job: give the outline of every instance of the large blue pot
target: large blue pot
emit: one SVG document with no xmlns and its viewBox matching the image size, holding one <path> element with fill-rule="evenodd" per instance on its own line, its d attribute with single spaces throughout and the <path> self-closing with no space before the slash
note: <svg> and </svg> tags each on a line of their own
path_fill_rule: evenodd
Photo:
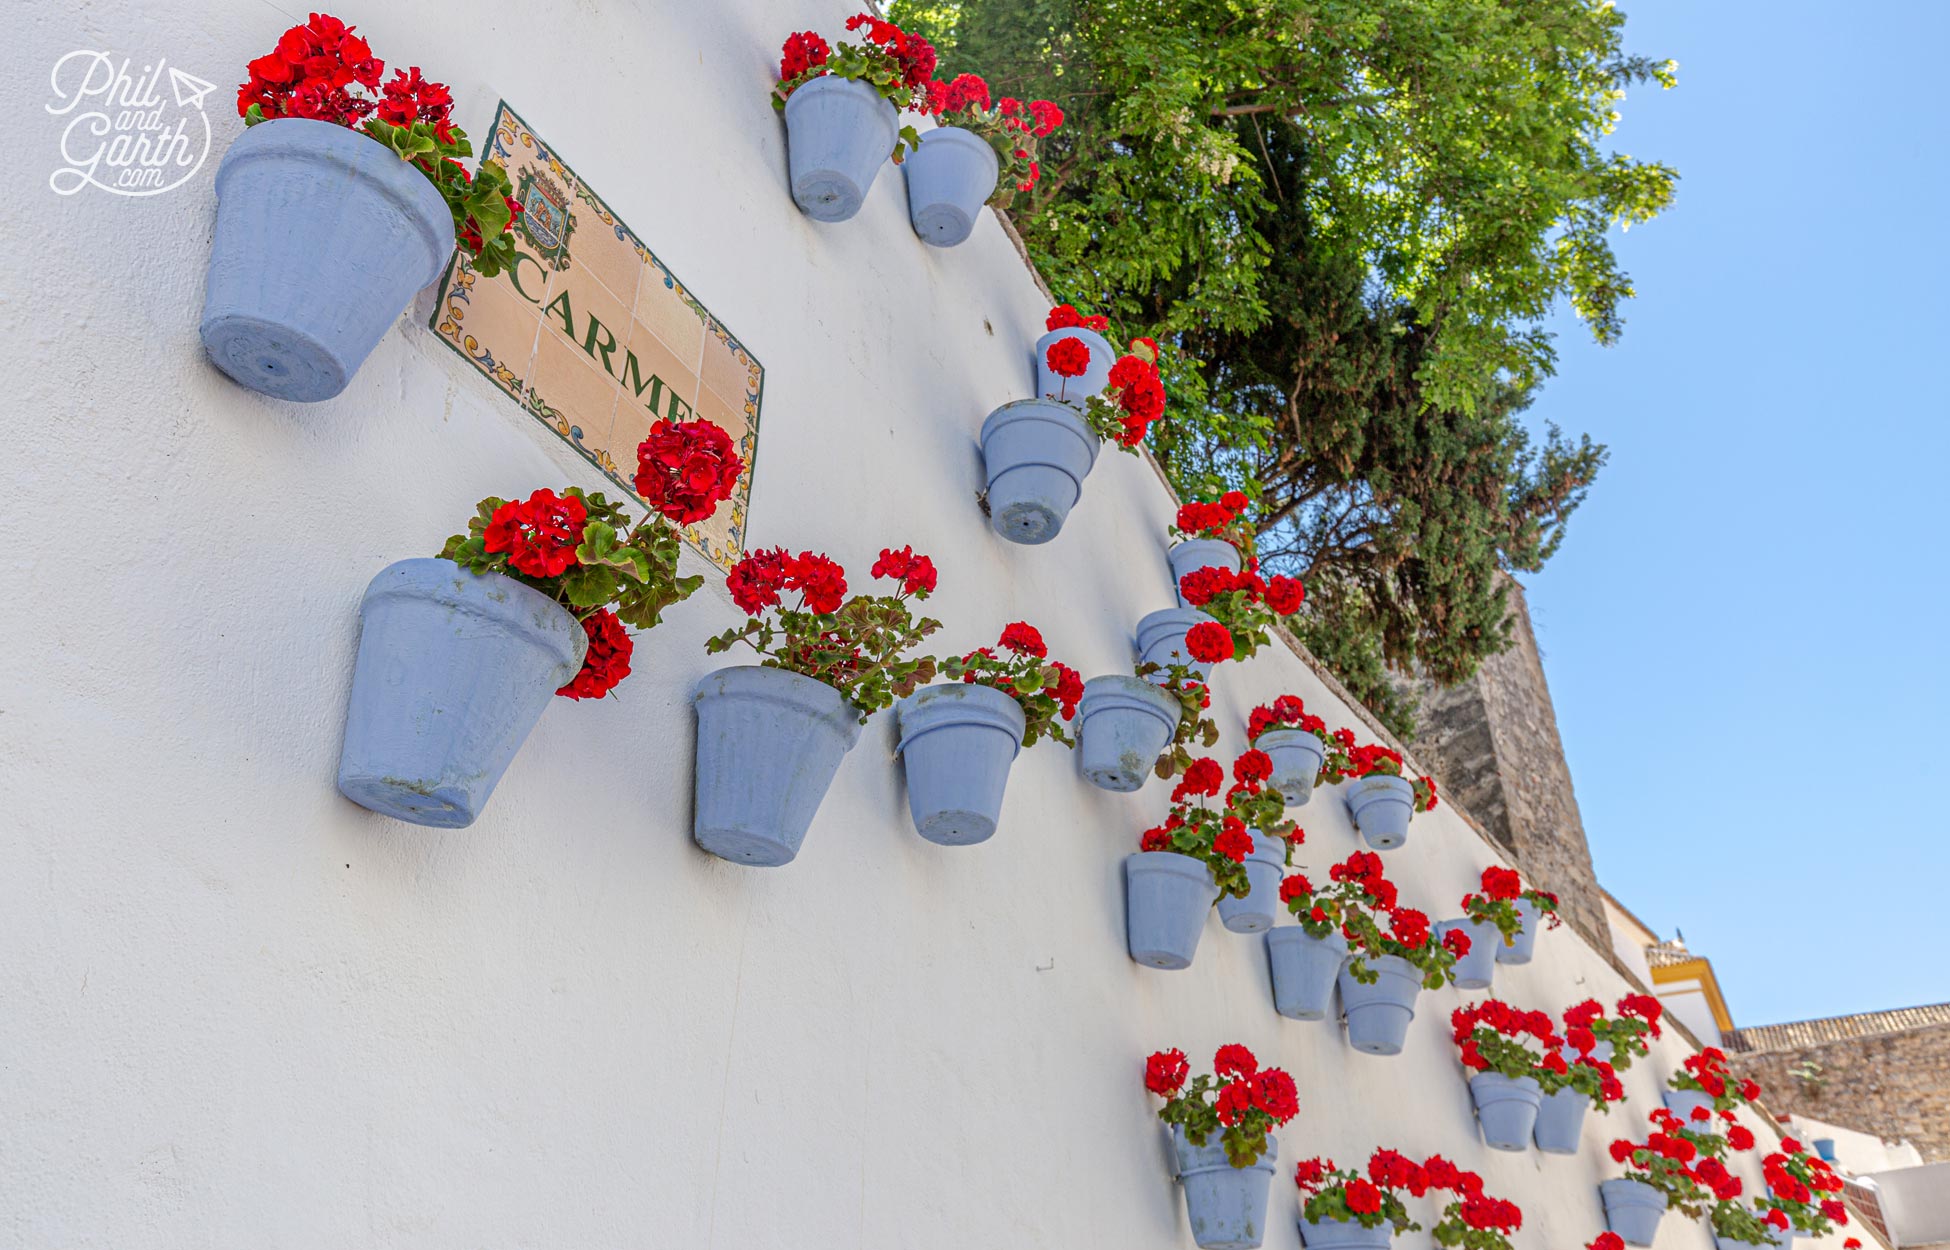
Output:
<svg viewBox="0 0 1950 1250">
<path fill-rule="evenodd" d="M 1601 1182 L 1600 1189 L 1608 1228 L 1619 1235 L 1629 1246 L 1650 1247 L 1654 1244 L 1659 1222 L 1667 1208 L 1667 1198 L 1662 1192 L 1633 1179 L 1614 1179 Z"/>
<path fill-rule="evenodd" d="M 1403 777 L 1380 773 L 1372 773 L 1349 783 L 1346 798 L 1347 807 L 1358 830 L 1366 843 L 1376 850 L 1394 849 L 1406 843 L 1409 824 L 1414 812 L 1414 786 Z"/>
<path fill-rule="evenodd" d="M 1286 844 L 1283 838 L 1250 830 L 1254 845 L 1244 864 L 1251 888 L 1246 898 L 1238 898 L 1228 895 L 1221 898 L 1218 907 L 1222 923 L 1227 930 L 1240 933 L 1256 933 L 1270 930 L 1281 907 L 1278 893 L 1286 871 Z"/>
<path fill-rule="evenodd" d="M 1047 332 L 1039 338 L 1034 349 L 1034 366 L 1038 398 L 1057 400 L 1081 412 L 1086 406 L 1088 399 L 1100 393 L 1107 386 L 1110 370 L 1116 355 L 1108 341 L 1094 331 L 1081 327 L 1070 327 Z M 1053 343 L 1066 338 L 1074 338 L 1083 342 L 1091 352 L 1086 372 L 1074 378 L 1065 378 L 1047 368 L 1047 350 Z"/>
<path fill-rule="evenodd" d="M 1492 985 L 1498 952 L 1503 942 L 1502 935 L 1494 923 L 1465 918 L 1439 922 L 1435 927 L 1438 937 L 1457 929 L 1463 931 L 1470 940 L 1470 951 L 1456 962 L 1453 969 L 1453 982 L 1460 989 L 1470 990 L 1487 989 Z"/>
<path fill-rule="evenodd" d="M 1473 1074 L 1468 1083 L 1484 1141 L 1493 1149 L 1514 1152 L 1528 1151 L 1542 1101 L 1541 1089 L 1538 1081 L 1530 1077 L 1511 1079 L 1497 1072 L 1483 1071 Z"/>
<path fill-rule="evenodd" d="M 1078 712 L 1078 765 L 1085 779 L 1097 787 L 1116 792 L 1135 792 L 1152 775 L 1153 767 L 1175 735 L 1183 711 L 1177 699 L 1151 682 L 1130 676 L 1108 675 L 1086 681 Z"/>
<path fill-rule="evenodd" d="M 925 687 L 902 700 L 898 706 L 900 737 L 898 751 L 903 760 L 911 817 L 921 837 L 946 847 L 985 842 L 995 831 L 1012 762 L 1020 749 L 1026 721 L 1020 704 L 1011 696 L 985 685 L 958 682 Z"/>
<path fill-rule="evenodd" d="M 1325 1020 L 1331 1008 L 1335 984 L 1348 953 L 1348 941 L 1337 931 L 1316 939 L 1298 925 L 1269 928 L 1264 937 L 1276 1011 L 1284 1017 L 1300 1020 Z"/>
<path fill-rule="evenodd" d="M 445 559 L 409 559 L 384 568 L 369 584 L 362 603 L 362 622 L 337 781 L 340 792 L 365 808 L 411 823 L 440 828 L 465 827 L 478 816 L 508 765 L 558 690 L 581 669 L 588 637 L 576 618 L 548 596 L 504 576 L 474 574 Z"/>
<path fill-rule="evenodd" d="M 1373 1228 L 1368 1228 L 1352 1220 L 1344 1222 L 1332 1220 L 1316 1222 L 1302 1218 L 1299 1222 L 1302 1244 L 1310 1250 L 1386 1250 L 1392 1239 L 1392 1225 L 1384 1222 Z"/>
<path fill-rule="evenodd" d="M 1102 441 L 1069 406 L 1049 400 L 1024 400 L 1002 405 L 985 420 L 980 435 L 987 477 L 987 500 L 992 531 L 1010 542 L 1035 546 L 1054 540 L 1081 494 L 1082 484 L 1094 465 Z"/>
<path fill-rule="evenodd" d="M 1541 1152 L 1559 1155 L 1576 1155 L 1581 1144 L 1583 1124 L 1591 1105 L 1589 1097 L 1575 1089 L 1564 1088 L 1545 1096 L 1539 1108 L 1533 1132 L 1533 1142 Z"/>
<path fill-rule="evenodd" d="M 281 118 L 251 126 L 231 144 L 215 176 L 218 205 L 199 333 L 211 361 L 240 384 L 274 398 L 317 402 L 339 394 L 416 293 L 439 277 L 455 248 L 451 209 L 426 175 L 365 133 L 316 120 Z"/>
<path fill-rule="evenodd" d="M 1508 965 L 1520 965 L 1529 963 L 1534 955 L 1534 948 L 1538 933 L 1544 922 L 1540 913 L 1534 904 L 1524 899 L 1518 899 L 1515 904 L 1523 922 L 1523 929 L 1509 946 L 1500 943 L 1496 956 L 1498 962 Z"/>
<path fill-rule="evenodd" d="M 1159 969 L 1180 970 L 1191 965 L 1208 915 L 1219 892 L 1204 861 L 1174 852 L 1140 852 L 1127 856 L 1124 862 L 1126 893 L 1128 950 L 1133 961 Z"/>
<path fill-rule="evenodd" d="M 1204 1146 L 1193 1146 L 1176 1125 L 1172 1137 L 1177 1177 L 1183 1189 L 1188 1217 L 1195 1243 L 1206 1250 L 1251 1250 L 1262 1245 L 1266 1224 L 1266 1212 L 1277 1152 L 1277 1141 L 1269 1136 L 1264 1149 L 1252 1166 L 1235 1168 L 1225 1155 L 1220 1132 L 1210 1133 Z"/>
<path fill-rule="evenodd" d="M 1140 661 L 1165 666 L 1175 663 L 1185 665 L 1202 680 L 1209 677 L 1213 662 L 1196 662 L 1185 648 L 1185 637 L 1193 626 L 1215 620 L 1210 615 L 1194 609 L 1177 608 L 1155 611 L 1142 618 L 1136 629 L 1136 645 Z M 1161 671 L 1153 679 L 1162 682 L 1169 675 Z"/>
<path fill-rule="evenodd" d="M 1350 1044 L 1363 1053 L 1388 1056 L 1400 1054 L 1421 985 L 1421 974 L 1408 962 L 1396 956 L 1365 957 L 1365 965 L 1379 976 L 1373 984 L 1363 984 L 1353 976 L 1351 963 L 1342 967 L 1338 980 Z"/>
<path fill-rule="evenodd" d="M 969 238 L 983 208 L 995 191 L 999 172 L 998 155 L 988 141 L 970 131 L 959 127 L 941 127 L 921 133 L 921 144 L 904 162 L 911 222 L 916 234 L 926 243 L 939 247 L 953 247 Z"/>
<path fill-rule="evenodd" d="M 1180 542 L 1170 548 L 1168 555 L 1174 591 L 1180 608 L 1189 607 L 1180 589 L 1183 578 L 1190 573 L 1208 567 L 1221 567 L 1236 574 L 1242 566 L 1241 553 L 1233 544 L 1221 540 L 1193 539 Z"/>
<path fill-rule="evenodd" d="M 698 715 L 693 836 L 702 848 L 732 862 L 757 866 L 780 866 L 794 859 L 843 758 L 861 735 L 859 710 L 831 685 L 778 668 L 735 666 L 705 674 L 691 694 Z"/>
<path fill-rule="evenodd" d="M 1714 1108 L 1714 1100 L 1709 1096 L 1699 1091 L 1681 1091 L 1668 1088 L 1661 1091 L 1661 1096 L 1666 1108 L 1683 1121 L 1689 1124 L 1695 1123 L 1693 1113 L 1696 1108 L 1704 1108 L 1711 1114 Z"/>
<path fill-rule="evenodd" d="M 900 127 L 895 107 L 867 85 L 830 74 L 810 80 L 793 91 L 784 108 L 792 196 L 803 213 L 817 221 L 838 223 L 857 214 L 880 168 L 891 157 Z"/>
<path fill-rule="evenodd" d="M 1263 733 L 1250 744 L 1266 753 L 1274 764 L 1270 781 L 1290 806 L 1304 805 L 1309 801 L 1325 757 L 1325 746 L 1313 732 L 1297 729 L 1276 729 Z"/>
</svg>

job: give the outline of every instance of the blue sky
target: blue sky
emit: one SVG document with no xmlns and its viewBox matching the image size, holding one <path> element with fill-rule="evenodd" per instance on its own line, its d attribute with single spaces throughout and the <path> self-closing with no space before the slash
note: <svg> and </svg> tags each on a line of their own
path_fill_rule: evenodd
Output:
<svg viewBox="0 0 1950 1250">
<path fill-rule="evenodd" d="M 1568 314 L 1558 326 L 1559 370 L 1529 414 L 1608 443 L 1612 456 L 1555 561 L 1527 585 L 1599 879 L 1644 920 L 1712 958 L 1737 1024 L 1765 1023 L 1950 1000 L 1942 943 L 1950 860 L 1945 718 L 1950 712 L 1950 554 L 1950 401 L 1946 396 L 1950 129 L 1943 102 L 1950 3 L 1897 0 L 1870 8 L 1804 0 L 1621 0 L 1630 50 L 1680 62 L 1676 89 L 1640 88 L 1624 103 L 1616 150 L 1677 166 L 1682 178 L 1673 209 L 1616 241 L 1638 291 L 1621 344 L 1599 349 Z"/>
</svg>

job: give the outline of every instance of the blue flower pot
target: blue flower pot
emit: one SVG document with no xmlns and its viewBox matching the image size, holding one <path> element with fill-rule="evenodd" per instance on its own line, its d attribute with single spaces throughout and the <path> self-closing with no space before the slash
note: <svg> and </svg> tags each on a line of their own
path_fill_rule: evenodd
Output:
<svg viewBox="0 0 1950 1250">
<path fill-rule="evenodd" d="M 1070 407 L 1050 400 L 1024 400 L 1002 405 L 985 420 L 980 435 L 987 477 L 987 500 L 992 530 L 1005 540 L 1024 545 L 1037 545 L 1054 540 L 1080 496 L 1083 482 L 1093 467 L 1102 441 Z"/>
<path fill-rule="evenodd" d="M 1530 1145 L 1542 1100 L 1540 1083 L 1532 1077 L 1512 1079 L 1494 1071 L 1480 1071 L 1471 1076 L 1468 1083 L 1484 1141 L 1493 1149 L 1514 1152 L 1526 1151 Z"/>
<path fill-rule="evenodd" d="M 1265 943 L 1275 1007 L 1278 1014 L 1291 1019 L 1315 1021 L 1326 1019 L 1331 1008 L 1335 984 L 1348 953 L 1348 942 L 1336 931 L 1317 939 L 1297 925 L 1273 927 L 1266 932 Z"/>
<path fill-rule="evenodd" d="M 805 215 L 821 222 L 840 222 L 856 215 L 879 170 L 891 157 L 899 130 L 898 113 L 892 105 L 866 84 L 829 74 L 811 80 L 794 90 L 785 103 L 784 116 L 788 139 L 789 174 L 793 199 Z"/>
<path fill-rule="evenodd" d="M 455 247 L 451 209 L 423 172 L 365 133 L 320 121 L 286 118 L 251 126 L 231 144 L 215 176 L 218 205 L 199 332 L 212 363 L 240 384 L 275 398 L 310 402 L 336 397 L 419 290 L 438 279 Z"/>
<path fill-rule="evenodd" d="M 411 559 L 392 564 L 371 580 L 363 598 L 361 630 L 337 781 L 340 792 L 365 808 L 411 823 L 440 828 L 466 827 L 476 819 L 508 765 L 559 689 L 581 669 L 588 636 L 574 616 L 546 595 L 507 577 L 469 573 L 447 559 Z"/>
<path fill-rule="evenodd" d="M 1157 611 L 1148 614 L 1139 622 L 1136 632 L 1136 645 L 1140 662 L 1168 665 L 1173 663 L 1184 664 L 1202 680 L 1209 676 L 1213 663 L 1195 661 L 1185 649 L 1185 637 L 1193 626 L 1214 620 L 1207 613 L 1193 609 L 1177 608 Z M 1161 682 L 1169 675 L 1160 671 L 1153 679 Z"/>
<path fill-rule="evenodd" d="M 1184 577 L 1189 573 L 1208 567 L 1221 567 L 1236 574 L 1242 566 L 1241 554 L 1233 544 L 1221 540 L 1193 539 L 1180 542 L 1170 548 L 1168 555 L 1174 591 L 1179 608 L 1189 607 L 1179 588 Z"/>
<path fill-rule="evenodd" d="M 697 718 L 694 838 L 703 849 L 732 862 L 757 866 L 779 866 L 793 861 L 843 758 L 859 738 L 862 729 L 858 709 L 837 690 L 820 681 L 778 668 L 738 665 L 706 674 L 691 692 Z"/>
<path fill-rule="evenodd" d="M 1256 933 L 1270 930 L 1282 905 L 1278 897 L 1279 888 L 1286 872 L 1286 847 L 1284 839 L 1250 830 L 1254 845 L 1244 864 L 1251 888 L 1247 898 L 1236 898 L 1228 895 L 1219 900 L 1218 907 L 1222 923 L 1227 930 L 1240 933 Z"/>
<path fill-rule="evenodd" d="M 1349 783 L 1345 801 L 1351 816 L 1366 844 L 1377 850 L 1394 849 L 1406 843 L 1410 820 L 1414 813 L 1414 788 L 1405 778 L 1388 774 L 1373 773 Z"/>
<path fill-rule="evenodd" d="M 1130 676 L 1108 675 L 1086 681 L 1078 712 L 1078 765 L 1085 779 L 1097 787 L 1116 792 L 1135 792 L 1152 775 L 1153 767 L 1175 735 L 1183 711 L 1177 699 L 1151 682 Z"/>
<path fill-rule="evenodd" d="M 1350 964 L 1343 967 L 1337 977 L 1351 1046 L 1364 1053 L 1387 1056 L 1400 1054 L 1408 1027 L 1414 1016 L 1414 1005 L 1421 986 L 1421 976 L 1411 964 L 1396 956 L 1367 957 L 1364 964 L 1379 977 L 1373 984 L 1364 984 L 1355 978 Z"/>
<path fill-rule="evenodd" d="M 1304 805 L 1309 801 L 1325 757 L 1325 747 L 1317 735 L 1301 729 L 1276 729 L 1263 733 L 1250 744 L 1266 753 L 1274 764 L 1270 782 L 1282 795 L 1290 806 Z"/>
<path fill-rule="evenodd" d="M 1650 1186 L 1631 1179 L 1614 1179 L 1601 1182 L 1600 1190 L 1608 1228 L 1619 1235 L 1629 1246 L 1650 1247 L 1654 1244 L 1659 1222 L 1667 1207 L 1666 1195 Z"/>
<path fill-rule="evenodd" d="M 1494 923 L 1466 918 L 1439 922 L 1435 927 L 1438 938 L 1453 929 L 1461 929 L 1470 939 L 1470 951 L 1457 961 L 1453 969 L 1453 982 L 1459 989 L 1474 990 L 1490 988 L 1499 952 L 1504 939 Z"/>
<path fill-rule="evenodd" d="M 1219 1131 L 1209 1134 L 1206 1146 L 1192 1146 L 1178 1126 L 1173 1126 L 1172 1137 L 1177 1178 L 1183 1188 L 1188 1219 L 1195 1243 L 1206 1250 L 1251 1250 L 1262 1245 L 1266 1224 L 1266 1210 L 1277 1157 L 1277 1141 L 1269 1136 L 1264 1149 L 1252 1165 L 1244 1168 L 1233 1167 L 1225 1153 Z"/>
<path fill-rule="evenodd" d="M 945 846 L 962 846 L 986 841 L 995 831 L 1012 762 L 1020 749 L 1026 722 L 1020 704 L 1007 694 L 984 685 L 957 682 L 926 687 L 903 699 L 898 706 L 900 737 L 898 751 L 903 760 L 911 816 L 917 831 L 926 840 Z"/>
<path fill-rule="evenodd" d="M 1543 1097 L 1533 1131 L 1533 1142 L 1541 1152 L 1559 1155 L 1576 1155 L 1580 1147 L 1584 1122 L 1591 1105 L 1588 1096 L 1566 1087 Z"/>
<path fill-rule="evenodd" d="M 1191 964 L 1208 915 L 1219 892 L 1204 861 L 1174 852 L 1140 852 L 1127 856 L 1124 862 L 1126 893 L 1128 950 L 1133 961 L 1159 969 L 1182 970 Z"/>
<path fill-rule="evenodd" d="M 1047 332 L 1039 338 L 1034 349 L 1034 367 L 1038 397 L 1061 402 L 1081 412 L 1090 398 L 1098 394 L 1107 386 L 1111 367 L 1116 357 L 1115 351 L 1100 333 L 1081 327 L 1071 327 Z M 1047 369 L 1047 350 L 1053 343 L 1066 338 L 1079 338 L 1089 349 L 1090 357 L 1086 372 L 1074 378 L 1066 378 Z"/>
<path fill-rule="evenodd" d="M 952 247 L 968 239 L 985 204 L 995 192 L 1000 165 L 995 149 L 981 136 L 960 127 L 941 127 L 921 133 L 921 144 L 904 162 L 911 222 L 916 234 L 926 243 L 939 247 Z"/>
<path fill-rule="evenodd" d="M 1711 1115 L 1714 1107 L 1713 1099 L 1706 1094 L 1696 1091 L 1681 1091 L 1668 1088 L 1661 1091 L 1661 1096 L 1666 1108 L 1684 1122 L 1693 1123 L 1693 1113 L 1696 1108 L 1705 1108 Z"/>
<path fill-rule="evenodd" d="M 1299 1222 L 1302 1244 L 1310 1250 L 1386 1250 L 1392 1240 L 1392 1226 L 1385 1222 L 1373 1228 L 1367 1228 L 1352 1220 L 1344 1222 L 1332 1220 L 1316 1222 L 1302 1218 Z"/>
<path fill-rule="evenodd" d="M 1782 1250 L 1791 1245 L 1795 1236 L 1802 1235 L 1798 1230 L 1778 1230 L 1766 1225 L 1770 1240 L 1763 1244 L 1776 1247 Z M 1755 1244 L 1733 1238 L 1723 1237 L 1715 1229 L 1712 1236 L 1717 1250 L 1755 1250 Z"/>
<path fill-rule="evenodd" d="M 1826 1162 L 1832 1163 L 1836 1162 L 1836 1141 L 1831 1138 L 1813 1138 L 1811 1143 L 1818 1157 Z"/>
<path fill-rule="evenodd" d="M 1508 965 L 1528 964 L 1532 960 L 1538 932 L 1544 922 L 1538 909 L 1528 900 L 1518 899 L 1515 905 L 1523 921 L 1523 928 L 1511 944 L 1506 946 L 1499 943 L 1496 958 L 1498 962 Z"/>
</svg>

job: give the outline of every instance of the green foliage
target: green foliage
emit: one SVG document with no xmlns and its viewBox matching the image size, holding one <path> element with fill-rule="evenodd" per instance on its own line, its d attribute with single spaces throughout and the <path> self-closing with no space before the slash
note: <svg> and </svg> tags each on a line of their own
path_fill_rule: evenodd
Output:
<svg viewBox="0 0 1950 1250">
<path fill-rule="evenodd" d="M 862 721 L 935 678 L 937 665 L 934 656 L 906 657 L 906 653 L 940 628 L 940 621 L 912 615 L 905 598 L 899 595 L 855 595 L 830 613 L 780 608 L 770 617 L 754 616 L 741 627 L 706 640 L 706 653 L 723 654 L 742 642 L 760 653 L 761 665 L 798 673 L 833 686 L 858 709 Z"/>
<path fill-rule="evenodd" d="M 1192 748 L 1196 745 L 1208 751 L 1216 745 L 1220 736 L 1216 723 L 1207 714 L 1210 704 L 1210 691 L 1189 666 L 1177 663 L 1166 666 L 1147 661 L 1136 667 L 1136 676 L 1154 681 L 1180 703 L 1180 716 L 1175 728 L 1173 738 L 1154 766 L 1154 774 L 1161 779 L 1169 779 L 1182 773 L 1193 761 Z M 1157 679 L 1159 673 L 1164 673 L 1164 680 Z"/>
<path fill-rule="evenodd" d="M 1260 552 L 1269 569 L 1304 576 L 1310 596 L 1300 635 L 1395 732 L 1407 733 L 1414 710 L 1386 674 L 1416 665 L 1446 685 L 1510 642 L 1502 573 L 1541 569 L 1605 456 L 1589 439 L 1530 441 L 1518 418 L 1555 360 L 1542 320 L 1562 299 L 1604 344 L 1616 340 L 1632 285 L 1611 250 L 1610 231 L 1647 220 L 1671 203 L 1676 173 L 1604 149 L 1627 87 L 1673 83 L 1673 65 L 1623 51 L 1623 14 L 1600 0 L 1107 0 L 895 0 L 893 17 L 936 42 L 944 72 L 978 71 L 1001 93 L 1051 98 L 1066 111 L 1065 127 L 1046 141 L 1042 179 L 1012 214 L 1037 264 L 1060 298 L 1109 313 L 1125 332 L 1159 338 L 1174 417 L 1153 434 L 1152 448 L 1186 498 L 1236 485 L 1263 505 Z"/>
</svg>

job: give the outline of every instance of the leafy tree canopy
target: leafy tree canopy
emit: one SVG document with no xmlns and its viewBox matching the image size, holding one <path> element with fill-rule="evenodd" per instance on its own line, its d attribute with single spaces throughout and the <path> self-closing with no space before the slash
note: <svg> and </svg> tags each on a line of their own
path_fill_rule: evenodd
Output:
<svg viewBox="0 0 1950 1250">
<path fill-rule="evenodd" d="M 1622 51 L 1623 15 L 1599 0 L 896 0 L 892 17 L 938 43 L 944 73 L 979 72 L 1002 94 L 1055 99 L 1068 119 L 1046 143 L 1041 181 L 1011 212 L 1040 269 L 1061 298 L 1111 314 L 1122 328 L 1166 343 L 1173 419 L 1156 451 L 1182 493 L 1239 485 L 1262 502 L 1261 557 L 1309 582 L 1308 644 L 1398 730 L 1408 726 L 1383 670 L 1414 664 L 1444 682 L 1460 680 L 1509 641 L 1499 572 L 1540 569 L 1605 456 L 1590 440 L 1530 442 L 1519 417 L 1555 357 L 1541 322 L 1559 299 L 1569 301 L 1600 343 L 1615 341 L 1632 287 L 1610 248 L 1610 229 L 1647 220 L 1671 202 L 1675 172 L 1604 150 L 1627 86 L 1673 82 L 1673 66 Z"/>
</svg>

